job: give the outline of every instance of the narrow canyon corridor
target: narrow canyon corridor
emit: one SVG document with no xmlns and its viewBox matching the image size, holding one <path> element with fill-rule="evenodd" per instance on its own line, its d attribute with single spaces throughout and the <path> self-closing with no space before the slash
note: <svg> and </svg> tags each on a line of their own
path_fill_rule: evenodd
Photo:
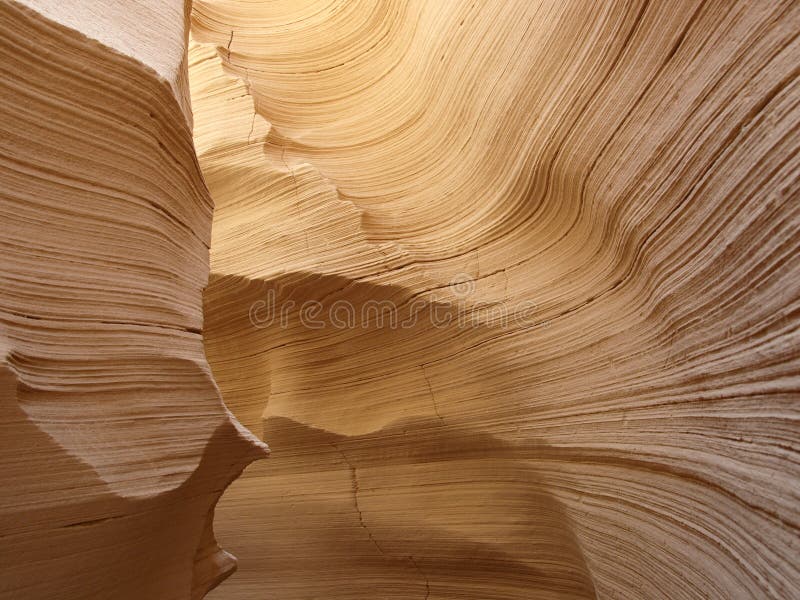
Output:
<svg viewBox="0 0 800 600">
<path fill-rule="evenodd" d="M 800 599 L 800 3 L 793 0 L 99 0 L 1 0 L 0 159 L 0 599 L 279 600 Z"/>
</svg>

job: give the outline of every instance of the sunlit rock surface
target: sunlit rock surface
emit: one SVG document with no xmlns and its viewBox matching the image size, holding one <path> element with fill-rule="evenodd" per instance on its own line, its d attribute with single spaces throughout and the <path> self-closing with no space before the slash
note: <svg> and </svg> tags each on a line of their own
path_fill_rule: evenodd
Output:
<svg viewBox="0 0 800 600">
<path fill-rule="evenodd" d="M 800 587 L 800 8 L 795 0 L 625 1 L 551 0 L 195 0 L 193 7 L 178 0 L 5 0 L 0 9 L 0 599 L 198 600 L 233 571 L 238 556 L 239 571 L 206 597 L 217 600 L 398 599 L 443 600 L 795 598 Z"/>
<path fill-rule="evenodd" d="M 271 443 L 273 459 L 252 465 L 224 496 L 216 513 L 219 537 L 241 558 L 240 572 L 210 597 L 222 599 L 275 598 L 787 598 L 798 594 L 799 456 L 800 257 L 798 232 L 800 7 L 796 2 L 596 2 L 555 0 L 492 2 L 250 2 L 199 0 L 194 4 L 189 64 L 198 158 L 216 207 L 211 248 L 211 283 L 205 295 L 207 355 L 226 402 L 248 428 Z"/>
</svg>

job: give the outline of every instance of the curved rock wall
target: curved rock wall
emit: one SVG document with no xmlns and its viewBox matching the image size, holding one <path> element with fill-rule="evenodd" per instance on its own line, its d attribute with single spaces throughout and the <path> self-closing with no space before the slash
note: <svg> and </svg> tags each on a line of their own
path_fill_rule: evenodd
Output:
<svg viewBox="0 0 800 600">
<path fill-rule="evenodd" d="M 211 249 L 211 283 L 205 294 L 206 350 L 227 404 L 252 431 L 270 441 L 274 459 L 253 465 L 222 499 L 216 524 L 222 538 L 241 558 L 240 572 L 211 598 L 355 598 L 787 598 L 798 590 L 799 479 L 798 192 L 800 9 L 796 2 L 595 2 L 554 0 L 494 2 L 246 2 L 199 0 L 194 5 L 190 68 L 198 158 L 216 206 Z"/>
<path fill-rule="evenodd" d="M 240 571 L 208 598 L 356 599 L 793 598 L 800 587 L 800 234 L 800 4 L 794 1 L 380 0 L 196 0 L 192 9 L 180 0 L 10 0 L 0 3 L 0 547 L 0 599 L 198 599 L 233 571 L 236 562 L 215 541 L 240 556 Z M 274 458 L 253 464 L 216 503 L 230 481 L 267 448 L 255 438 L 270 440 Z"/>
<path fill-rule="evenodd" d="M 0 13 L 0 248 L 0 599 L 21 600 L 88 598 L 117 599 L 197 599 L 234 569 L 233 558 L 217 547 L 211 526 L 214 506 L 223 489 L 249 462 L 265 454 L 267 448 L 241 427 L 224 407 L 203 352 L 201 292 L 207 282 L 212 204 L 196 161 L 186 109 L 185 38 L 184 7 L 151 2 L 147 30 L 117 17 L 137 11 L 115 3 L 29 3 L 1 2 Z M 137 7 L 147 13 L 148 2 Z"/>
</svg>

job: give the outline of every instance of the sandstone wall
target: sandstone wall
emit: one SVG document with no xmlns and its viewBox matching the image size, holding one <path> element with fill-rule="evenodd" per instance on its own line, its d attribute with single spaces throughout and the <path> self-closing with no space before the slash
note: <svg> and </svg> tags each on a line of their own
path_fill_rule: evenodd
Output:
<svg viewBox="0 0 800 600">
<path fill-rule="evenodd" d="M 285 599 L 795 598 L 800 588 L 800 157 L 800 5 L 796 1 L 382 0 L 196 0 L 192 7 L 179 0 L 5 0 L 0 12 L 0 599 L 199 599 L 234 570 L 236 554 L 240 572 L 207 596 L 218 600 Z"/>
<path fill-rule="evenodd" d="M 788 598 L 798 594 L 798 480 L 798 161 L 800 14 L 797 2 L 653 2 L 519 1 L 255 3 L 201 0 L 194 6 L 190 69 L 199 161 L 217 206 L 212 237 L 211 284 L 206 293 L 206 350 L 226 401 L 248 427 L 271 443 L 273 458 L 253 465 L 223 498 L 217 518 L 221 537 L 242 558 L 241 569 L 213 598 L 511 598 Z M 375 300 L 393 303 L 407 329 L 360 318 Z M 320 301 L 323 328 L 303 326 L 299 306 Z M 264 304 L 272 297 L 288 318 L 270 322 Z M 448 325 L 428 317 L 433 310 L 460 316 Z M 346 305 L 359 317 L 350 327 Z"/>
</svg>

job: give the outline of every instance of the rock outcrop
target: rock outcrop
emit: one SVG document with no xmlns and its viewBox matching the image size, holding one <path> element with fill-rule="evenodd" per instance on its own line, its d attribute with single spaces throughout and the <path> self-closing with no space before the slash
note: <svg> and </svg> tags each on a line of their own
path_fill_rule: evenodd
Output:
<svg viewBox="0 0 800 600">
<path fill-rule="evenodd" d="M 211 283 L 205 294 L 207 354 L 227 404 L 252 431 L 270 441 L 274 458 L 251 466 L 222 499 L 216 523 L 222 539 L 241 559 L 240 572 L 210 597 L 229 600 L 273 595 L 280 598 L 788 598 L 798 593 L 799 462 L 798 230 L 800 7 L 796 2 L 380 2 L 241 3 L 199 0 L 194 5 L 190 69 L 198 159 L 216 204 L 211 251 Z"/>
<path fill-rule="evenodd" d="M 0 598 L 17 600 L 89 598 L 116 599 L 197 599 L 234 569 L 233 559 L 216 545 L 212 529 L 214 507 L 223 489 L 249 462 L 266 453 L 266 447 L 236 422 L 224 406 L 203 352 L 201 294 L 207 280 L 212 205 L 193 151 L 184 59 L 188 17 L 182 3 L 30 2 L 0 2 L 2 73 L 0 80 L 0 246 L 0 539 Z"/>
<path fill-rule="evenodd" d="M 240 571 L 207 598 L 356 599 L 793 598 L 800 587 L 800 8 L 796 1 L 385 0 L 258 2 L 240 0 L 26 1 L 0 3 L 2 70 L 0 101 L 0 275 L 0 599 L 196 599 L 231 574 L 237 554 Z"/>
</svg>

